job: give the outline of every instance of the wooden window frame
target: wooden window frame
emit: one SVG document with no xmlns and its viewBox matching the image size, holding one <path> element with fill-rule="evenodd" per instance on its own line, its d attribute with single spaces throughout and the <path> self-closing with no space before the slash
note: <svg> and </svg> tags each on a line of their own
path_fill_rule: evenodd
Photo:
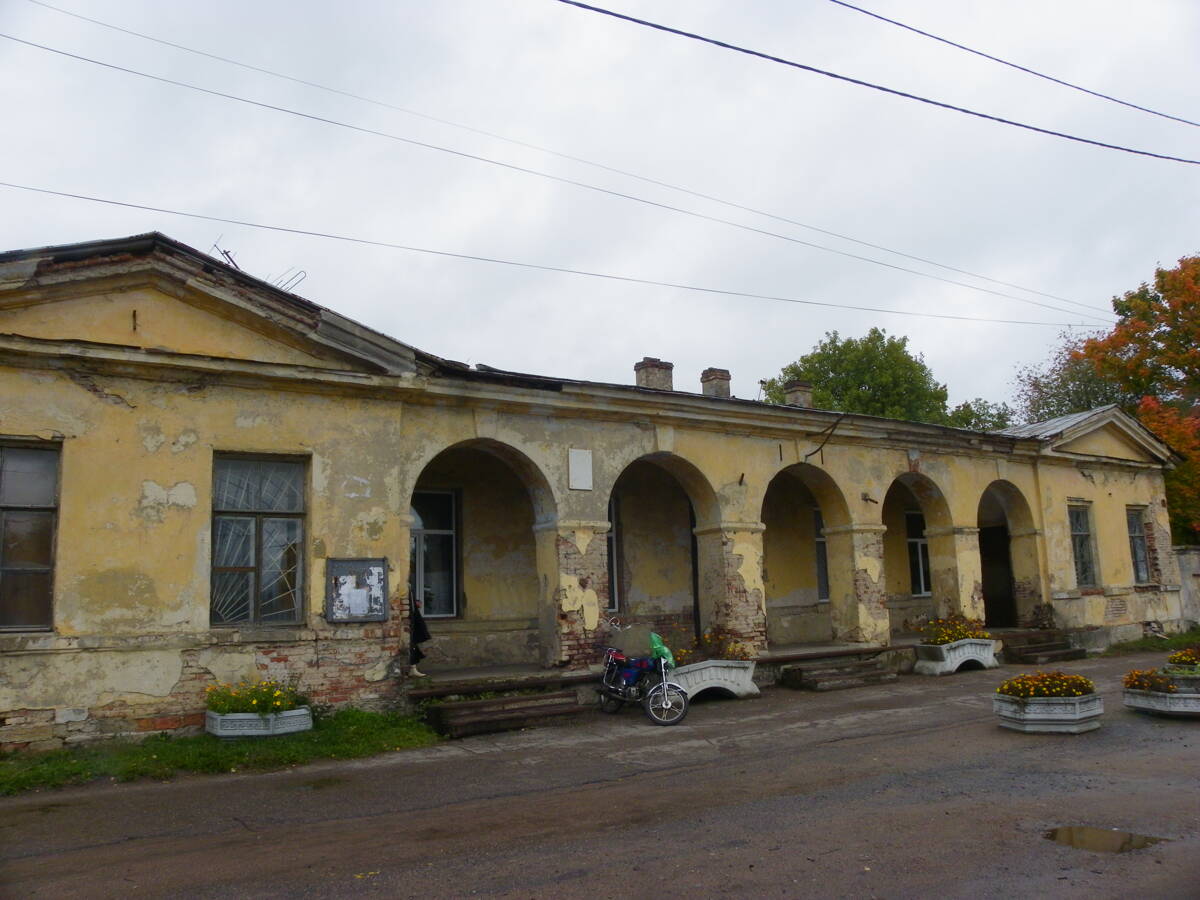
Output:
<svg viewBox="0 0 1200 900">
<path fill-rule="evenodd" d="M 1077 588 L 1081 589 L 1098 588 L 1101 583 L 1092 508 L 1092 504 L 1087 501 L 1073 500 L 1068 503 L 1068 528 Z M 1080 547 L 1085 547 L 1088 555 L 1087 562 L 1091 570 L 1091 580 L 1086 580 L 1081 577 L 1081 560 L 1079 552 Z M 1071 515 L 1073 511 L 1083 512 L 1088 531 L 1076 531 Z M 1080 542 L 1076 538 L 1086 538 L 1086 541 Z"/>
<path fill-rule="evenodd" d="M 38 633 L 53 632 L 55 627 L 55 596 L 59 510 L 61 503 L 62 446 L 58 443 L 49 443 L 42 441 L 7 438 L 0 440 L 0 477 L 2 477 L 3 455 L 6 450 L 27 449 L 52 452 L 56 455 L 53 506 L 36 505 L 32 506 L 0 505 L 0 539 L 6 512 L 13 511 L 49 512 L 51 517 L 51 531 L 50 564 L 44 567 L 18 568 L 4 566 L 3 549 L 0 546 L 0 583 L 6 571 L 45 574 L 49 576 L 49 594 L 46 613 L 46 624 L 0 626 L 0 633 Z"/>
<path fill-rule="evenodd" d="M 214 454 L 211 528 L 210 573 L 210 627 L 215 629 L 278 628 L 293 628 L 305 625 L 308 606 L 306 595 L 308 589 L 306 567 L 307 520 L 310 503 L 308 479 L 310 467 L 308 457 L 264 454 L 230 453 L 222 452 Z M 301 466 L 301 499 L 302 509 L 299 513 L 255 510 L 228 510 L 216 508 L 216 474 L 218 463 L 230 460 L 239 460 L 255 462 L 279 462 Z M 264 519 L 290 519 L 300 521 L 299 552 L 297 562 L 296 606 L 293 620 L 261 620 L 262 548 L 262 523 Z M 212 591 L 217 572 L 230 572 L 253 573 L 250 610 L 250 617 L 246 620 L 217 622 L 212 620 Z M 217 523 L 222 518 L 254 519 L 254 566 L 219 566 L 215 564 Z"/>
<path fill-rule="evenodd" d="M 1126 507 L 1126 517 L 1134 585 L 1146 585 L 1152 583 L 1149 547 L 1145 530 L 1145 517 L 1147 508 L 1140 506 Z M 1139 571 L 1139 565 L 1138 552 L 1140 546 L 1142 571 Z M 1136 534 L 1134 530 L 1135 522 L 1137 527 Z"/>
</svg>

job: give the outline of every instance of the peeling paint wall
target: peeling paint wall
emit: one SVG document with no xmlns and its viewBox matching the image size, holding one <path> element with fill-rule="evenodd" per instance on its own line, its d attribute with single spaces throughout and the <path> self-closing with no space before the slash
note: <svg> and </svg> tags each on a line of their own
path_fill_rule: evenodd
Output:
<svg viewBox="0 0 1200 900">
<path fill-rule="evenodd" d="M 765 526 L 763 537 L 764 566 L 763 577 L 767 609 L 767 637 L 772 646 L 829 640 L 832 633 L 829 602 L 819 599 L 817 572 L 815 520 L 813 515 L 818 503 L 811 491 L 797 478 L 785 475 L 773 480 L 763 503 L 762 520 Z"/>
<path fill-rule="evenodd" d="M 634 620 L 690 622 L 693 615 L 692 540 L 697 544 L 700 624 L 730 628 L 749 646 L 832 639 L 879 643 L 919 609 L 983 613 L 978 533 L 984 492 L 1003 483 L 1019 603 L 1050 599 L 1062 625 L 1126 627 L 1149 618 L 1176 628 L 1183 619 L 1178 565 L 1170 552 L 1161 473 L 1119 434 L 1079 440 L 1070 447 L 1126 457 L 1086 460 L 1041 446 L 895 423 L 838 421 L 810 411 L 772 409 L 680 394 L 651 396 L 584 385 L 542 388 L 456 377 L 359 372 L 323 345 L 189 289 L 170 294 L 140 287 L 8 302 L 0 311 L 0 438 L 54 440 L 62 449 L 52 632 L 0 633 L 0 744 L 40 746 L 124 731 L 166 730 L 196 724 L 204 686 L 217 678 L 292 677 L 322 702 L 385 705 L 404 696 L 407 653 L 410 501 L 415 488 L 448 487 L 461 496 L 462 616 L 433 624 L 430 656 L 445 666 L 523 663 L 577 668 L 593 663 L 610 636 L 606 625 L 608 500 L 616 490 L 624 555 L 620 570 L 623 608 Z M 209 625 L 213 457 L 224 452 L 292 457 L 306 462 L 304 621 L 287 627 L 213 628 Z M 327 558 L 387 557 L 390 619 L 385 623 L 329 624 L 322 615 Z M 909 587 L 902 509 L 914 503 L 924 510 L 934 572 L 934 597 L 904 606 Z M 1080 498 L 1092 505 L 1100 584 L 1086 591 L 1075 584 L 1066 508 Z M 1143 509 L 1154 581 L 1134 585 L 1125 509 Z M 816 604 L 812 504 L 822 506 L 828 549 L 831 602 Z M 570 449 L 591 450 L 593 488 L 572 490 L 567 474 Z M 86 351 L 71 343 L 45 349 L 53 339 L 92 340 Z M 37 338 L 36 346 L 11 346 L 13 334 Z"/>
<path fill-rule="evenodd" d="M 635 462 L 621 475 L 614 490 L 619 512 L 620 559 L 619 588 L 621 615 L 632 621 L 675 619 L 679 625 L 691 622 L 693 609 L 692 529 L 688 496 L 670 474 L 647 462 Z"/>
<path fill-rule="evenodd" d="M 416 490 L 453 490 L 461 513 L 458 541 L 461 561 L 461 615 L 454 619 L 426 618 L 433 639 L 422 647 L 432 666 L 460 667 L 536 663 L 540 658 L 538 619 L 539 592 L 533 510 L 527 489 L 505 462 L 479 449 L 465 447 L 447 450 L 430 463 L 417 481 Z"/>
</svg>

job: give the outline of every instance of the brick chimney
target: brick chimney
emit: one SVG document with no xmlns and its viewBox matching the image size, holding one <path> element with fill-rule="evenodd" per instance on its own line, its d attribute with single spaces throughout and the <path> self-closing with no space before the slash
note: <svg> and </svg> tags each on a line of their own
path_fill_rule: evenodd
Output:
<svg viewBox="0 0 1200 900">
<path fill-rule="evenodd" d="M 706 396 L 726 399 L 730 398 L 730 384 L 731 376 L 728 370 L 716 368 L 707 368 L 701 374 L 700 378 L 703 394 Z"/>
<path fill-rule="evenodd" d="M 796 380 L 791 380 L 784 383 L 785 403 L 790 406 L 812 408 L 812 385 L 808 382 Z"/>
<path fill-rule="evenodd" d="M 656 358 L 646 357 L 634 365 L 636 383 L 638 387 L 669 391 L 673 391 L 673 364 Z"/>
</svg>

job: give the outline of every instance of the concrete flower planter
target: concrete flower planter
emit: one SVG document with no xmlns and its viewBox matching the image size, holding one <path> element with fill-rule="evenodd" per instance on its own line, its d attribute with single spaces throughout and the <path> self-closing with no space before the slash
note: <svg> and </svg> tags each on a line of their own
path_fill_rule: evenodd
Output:
<svg viewBox="0 0 1200 900">
<path fill-rule="evenodd" d="M 1124 705 L 1134 710 L 1172 717 L 1200 717 L 1200 693 L 1167 693 L 1124 689 Z"/>
<path fill-rule="evenodd" d="M 711 688 L 720 688 L 739 698 L 759 696 L 760 690 L 752 681 L 756 663 L 751 660 L 707 660 L 677 668 L 671 671 L 670 679 L 683 687 L 690 699 L 704 690 Z"/>
<path fill-rule="evenodd" d="M 1092 694 L 1075 697 L 1038 697 L 1023 699 L 995 693 L 993 697 L 993 710 L 1000 717 L 1000 726 L 1027 733 L 1065 733 L 1076 734 L 1100 728 L 1100 718 L 1104 710 L 1102 696 Z"/>
<path fill-rule="evenodd" d="M 312 715 L 309 707 L 301 707 L 293 710 L 262 715 L 254 713 L 231 713 L 221 714 L 210 711 L 206 712 L 205 731 L 222 738 L 260 737 L 292 733 L 310 730 L 313 726 Z"/>
<path fill-rule="evenodd" d="M 1162 673 L 1170 677 L 1180 693 L 1193 694 L 1200 694 L 1200 666 L 1185 666 L 1168 664 L 1161 669 Z"/>
<path fill-rule="evenodd" d="M 989 639 L 969 638 L 945 644 L 917 644 L 915 648 L 917 659 L 914 669 L 914 674 L 933 675 L 953 674 L 966 662 L 976 662 L 983 668 L 993 668 L 998 666 L 995 656 L 995 640 Z"/>
</svg>

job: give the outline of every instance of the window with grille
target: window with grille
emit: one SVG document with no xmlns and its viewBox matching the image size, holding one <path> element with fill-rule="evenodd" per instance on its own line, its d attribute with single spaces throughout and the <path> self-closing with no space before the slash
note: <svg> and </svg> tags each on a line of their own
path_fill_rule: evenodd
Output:
<svg viewBox="0 0 1200 900">
<path fill-rule="evenodd" d="M 0 630 L 47 630 L 53 627 L 52 594 L 55 536 L 58 498 L 59 450 L 0 444 Z"/>
<path fill-rule="evenodd" d="M 212 566 L 210 618 L 212 625 L 291 624 L 301 622 L 305 520 L 305 464 L 299 461 L 240 457 L 218 457 L 214 460 Z"/>
<path fill-rule="evenodd" d="M 1127 512 L 1127 523 L 1132 565 L 1135 583 L 1140 584 L 1146 584 L 1150 582 L 1150 575 L 1147 543 L 1144 526 L 1144 508 L 1129 508 Z"/>
<path fill-rule="evenodd" d="M 1097 583 L 1094 548 L 1090 519 L 1091 510 L 1089 505 L 1081 504 L 1068 507 L 1072 547 L 1077 587 L 1095 587 Z"/>
</svg>

